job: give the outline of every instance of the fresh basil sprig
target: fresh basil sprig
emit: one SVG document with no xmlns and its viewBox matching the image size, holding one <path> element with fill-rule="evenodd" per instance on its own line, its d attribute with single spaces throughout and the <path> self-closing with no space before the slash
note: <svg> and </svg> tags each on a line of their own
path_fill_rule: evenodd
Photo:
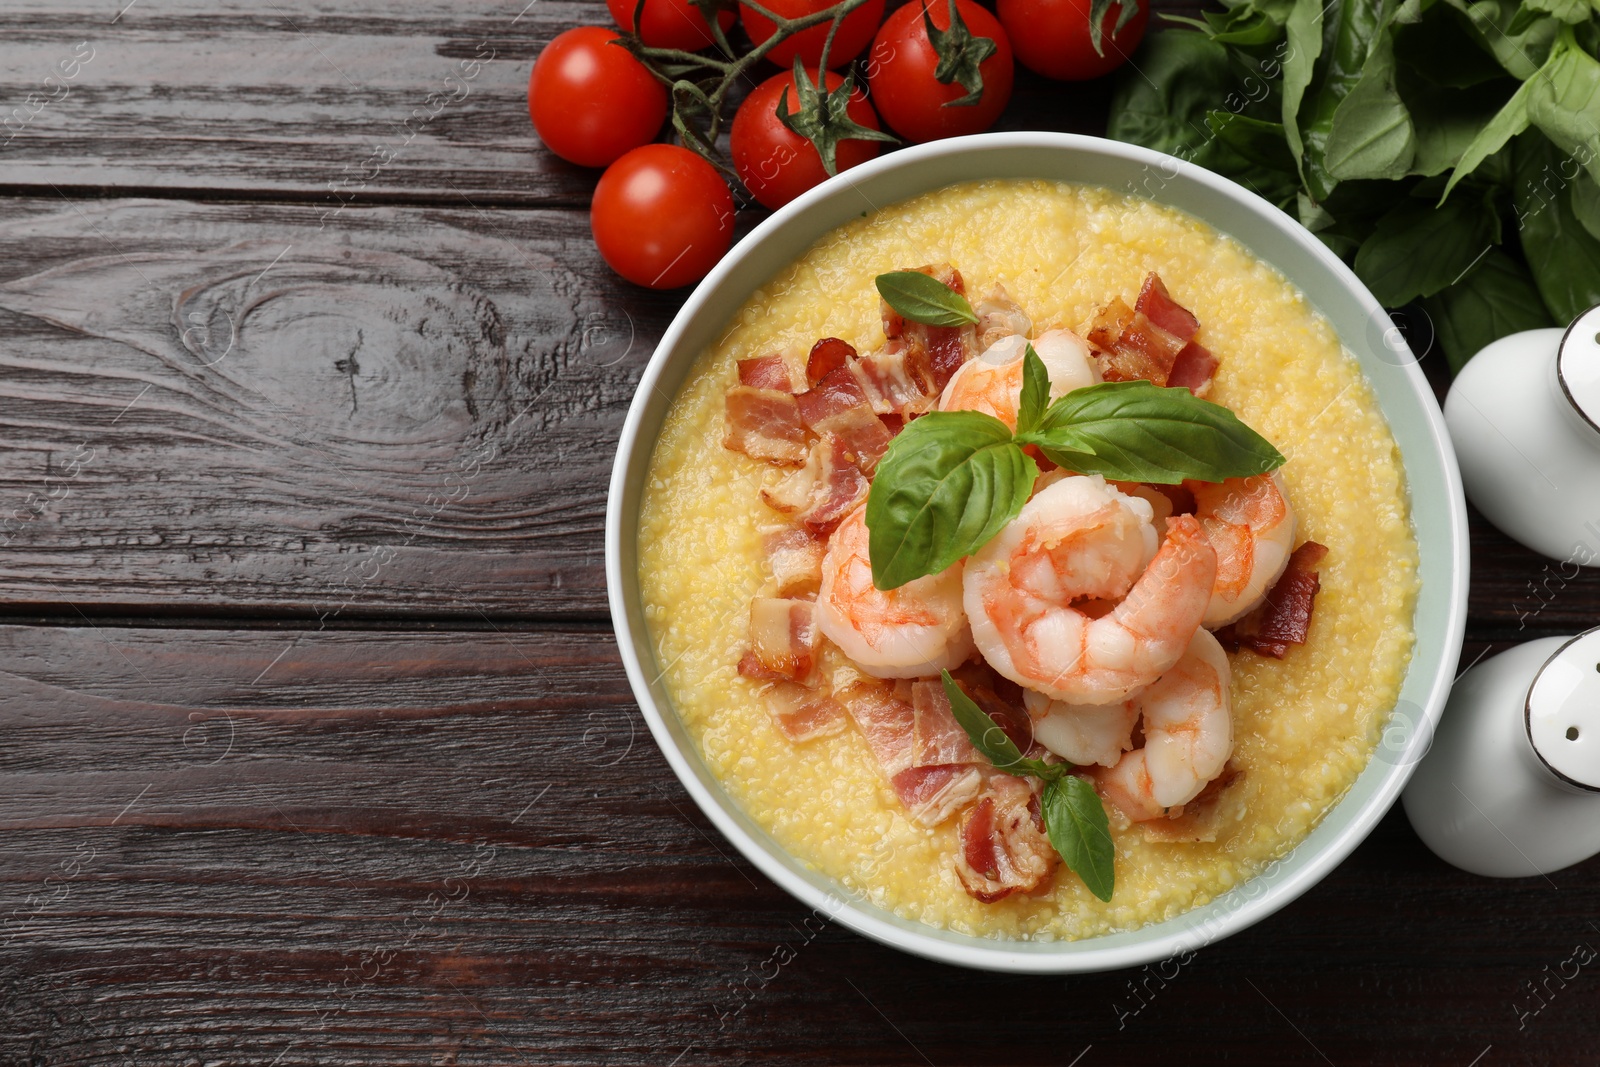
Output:
<svg viewBox="0 0 1600 1067">
<path fill-rule="evenodd" d="M 926 325 L 949 327 L 976 324 L 978 319 L 970 304 L 964 297 L 937 279 L 917 271 L 895 271 L 876 276 L 875 283 L 881 297 L 905 319 Z"/>
<path fill-rule="evenodd" d="M 880 464 L 868 497 L 866 517 L 875 586 L 887 590 L 944 569 L 983 546 L 1017 515 L 1030 496 L 1039 469 L 1021 446 L 1032 444 L 1065 469 L 1122 480 L 1174 485 L 1188 478 L 1214 482 L 1268 472 L 1282 465 L 1285 457 L 1226 408 L 1197 398 L 1184 388 L 1161 388 L 1144 381 L 1097 384 L 1074 390 L 1048 407 L 1048 372 L 1030 345 L 1026 349 L 1016 434 L 993 416 L 971 411 L 931 412 L 912 421 L 895 438 Z"/>
<path fill-rule="evenodd" d="M 1079 876 L 1096 897 L 1109 903 L 1114 889 L 1114 847 L 1104 806 L 1090 782 L 1072 774 L 1072 764 L 1051 764 L 1024 757 L 1003 729 L 958 687 L 947 670 L 941 673 L 944 690 L 956 719 L 973 743 L 998 769 L 1014 774 L 1034 776 L 1046 782 L 1041 797 L 1041 810 L 1048 839 L 1070 869 Z"/>
</svg>

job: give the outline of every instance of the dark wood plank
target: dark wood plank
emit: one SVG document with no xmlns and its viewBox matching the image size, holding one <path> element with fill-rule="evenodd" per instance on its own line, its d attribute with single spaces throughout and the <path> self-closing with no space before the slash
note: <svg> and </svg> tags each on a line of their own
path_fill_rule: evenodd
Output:
<svg viewBox="0 0 1600 1067">
<path fill-rule="evenodd" d="M 680 297 L 634 290 L 603 268 L 580 213 L 353 208 L 326 222 L 315 206 L 205 205 L 160 201 L 62 202 L 0 201 L 0 597 L 9 609 L 247 611 L 321 616 L 384 613 L 599 617 L 605 607 L 600 535 L 614 442 L 644 361 Z"/>
<path fill-rule="evenodd" d="M 1396 812 L 1344 866 L 1301 900 L 1248 932 L 1160 967 L 1062 980 L 961 972 L 884 949 L 808 914 L 741 860 L 691 806 L 638 721 L 606 632 L 588 627 L 422 634 L 0 626 L 0 790 L 8 799 L 0 813 L 0 1062 L 54 1064 L 770 1064 L 1077 1063 L 1459 1063 L 1499 1064 L 1589 1061 L 1600 988 L 1590 967 L 1561 985 L 1552 977 L 1578 945 L 1600 945 L 1591 924 L 1600 862 L 1541 879 L 1501 882 L 1467 877 L 1432 859 Z"/>
<path fill-rule="evenodd" d="M 399 5 L 363 0 L 331 6 L 298 0 L 259 4 L 238 0 L 137 1 L 112 21 L 123 6 L 76 3 L 10 4 L 0 17 L 0 175 L 0 187 L 32 195 L 131 193 L 212 197 L 225 193 L 317 202 L 334 211 L 342 204 L 426 200 L 458 205 L 587 206 L 598 172 L 567 164 L 541 148 L 527 115 L 526 86 L 533 59 L 552 36 L 577 24 L 613 25 L 601 0 L 437 0 Z M 1000 129 L 1102 131 L 1110 84 L 1062 85 L 1023 72 Z M 1191 13 L 1200 6 L 1191 0 L 1158 3 L 1159 10 Z"/>
</svg>

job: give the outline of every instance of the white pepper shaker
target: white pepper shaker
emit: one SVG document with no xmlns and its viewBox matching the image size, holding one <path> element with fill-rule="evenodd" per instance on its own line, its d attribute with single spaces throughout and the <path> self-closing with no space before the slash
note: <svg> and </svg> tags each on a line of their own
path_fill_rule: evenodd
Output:
<svg viewBox="0 0 1600 1067">
<path fill-rule="evenodd" d="M 1415 831 L 1438 856 L 1455 866 L 1483 876 L 1512 877 L 1548 874 L 1600 853 L 1600 627 L 1575 637 L 1542 639 L 1523 644 L 1472 667 L 1455 683 L 1434 741 L 1404 793 L 1403 805 Z"/>
<path fill-rule="evenodd" d="M 1566 331 L 1547 329 L 1526 331 L 1494 341 L 1469 361 L 1457 377 L 1445 402 L 1444 415 L 1458 456 L 1466 495 L 1491 523 L 1521 543 L 1545 555 L 1581 565 L 1600 565 L 1600 309 L 1599 305 L 1579 316 Z"/>
</svg>

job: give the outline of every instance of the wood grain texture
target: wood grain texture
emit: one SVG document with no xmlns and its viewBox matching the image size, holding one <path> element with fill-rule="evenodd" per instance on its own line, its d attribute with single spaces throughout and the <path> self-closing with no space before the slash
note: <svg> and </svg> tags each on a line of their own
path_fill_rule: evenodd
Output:
<svg viewBox="0 0 1600 1067">
<path fill-rule="evenodd" d="M 627 288 L 600 263 L 579 214 L 354 207 L 327 221 L 315 207 L 121 201 L 0 203 L 0 596 L 13 609 L 48 604 L 163 610 L 245 610 L 315 614 L 599 615 L 605 610 L 600 535 L 613 446 L 641 367 L 678 298 Z"/>
<path fill-rule="evenodd" d="M 1034 979 L 958 971 L 886 950 L 805 911 L 732 852 L 677 785 L 637 719 L 608 634 L 591 627 L 422 634 L 99 627 L 0 627 L 0 728 L 7 736 L 0 872 L 0 1062 L 58 1064 L 971 1063 L 1169 1064 L 1179 1046 L 1189 1063 L 1468 1063 L 1491 1045 L 1485 1064 L 1587 1061 L 1600 985 L 1588 970 L 1558 987 L 1550 977 L 1580 944 L 1600 944 L 1591 924 L 1600 864 L 1511 883 L 1470 878 L 1435 861 L 1395 812 L 1354 856 L 1307 896 L 1253 929 L 1166 967 L 1074 978 Z"/>
</svg>

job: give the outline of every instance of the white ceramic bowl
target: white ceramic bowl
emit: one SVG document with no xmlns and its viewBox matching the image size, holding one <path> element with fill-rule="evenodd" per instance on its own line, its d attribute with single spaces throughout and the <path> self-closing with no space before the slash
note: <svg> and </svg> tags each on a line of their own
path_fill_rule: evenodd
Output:
<svg viewBox="0 0 1600 1067">
<path fill-rule="evenodd" d="M 1228 180 L 1170 156 L 1110 140 L 1054 133 L 1006 133 L 955 139 L 904 149 L 838 175 L 772 215 L 734 248 L 689 297 L 648 363 L 623 429 L 609 492 L 606 544 L 610 610 L 629 679 L 647 722 L 667 760 L 703 812 L 752 863 L 802 902 L 860 933 L 909 952 L 954 964 L 1001 971 L 1063 973 L 1134 966 L 1188 952 L 1261 920 L 1309 889 L 1358 845 L 1392 805 L 1429 742 L 1452 680 L 1463 636 L 1468 569 L 1465 509 L 1457 465 L 1438 406 L 1413 357 L 1377 302 L 1347 267 L 1308 232 L 1272 205 Z M 690 366 L 754 289 L 828 232 L 867 211 L 954 183 L 987 178 L 1043 178 L 1091 184 L 1134 193 L 1185 211 L 1236 239 L 1300 288 L 1359 358 L 1403 453 L 1420 553 L 1421 589 L 1415 615 L 1416 647 L 1391 725 L 1376 754 L 1344 798 L 1298 847 L 1253 879 L 1178 917 L 1131 931 L 1077 941 L 1034 942 L 980 938 L 926 926 L 872 905 L 791 856 L 736 806 L 708 771 L 673 709 L 648 637 L 638 588 L 636 535 L 641 494 L 658 429 Z"/>
</svg>

